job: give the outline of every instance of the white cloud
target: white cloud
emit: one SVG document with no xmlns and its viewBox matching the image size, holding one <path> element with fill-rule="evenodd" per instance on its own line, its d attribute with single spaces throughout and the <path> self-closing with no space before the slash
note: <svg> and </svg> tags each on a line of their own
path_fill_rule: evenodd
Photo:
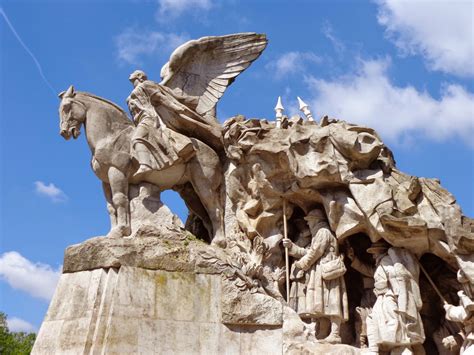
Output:
<svg viewBox="0 0 474 355">
<path fill-rule="evenodd" d="M 378 22 L 385 27 L 388 36 L 404 54 L 420 54 L 424 56 L 430 69 L 437 70 L 461 76 L 474 76 L 474 3 L 470 1 L 409 1 L 387 0 L 376 0 L 379 6 Z"/>
<path fill-rule="evenodd" d="M 8 317 L 7 320 L 7 325 L 10 331 L 13 332 L 23 332 L 27 333 L 36 332 L 37 330 L 35 326 L 28 322 L 22 319 L 15 317 Z"/>
<path fill-rule="evenodd" d="M 196 10 L 207 11 L 211 9 L 214 6 L 211 0 L 158 0 L 159 8 L 156 16 L 158 21 L 162 22 L 167 20 L 176 18 L 185 12 L 196 11 Z"/>
<path fill-rule="evenodd" d="M 135 65 L 142 64 L 142 57 L 147 56 L 154 55 L 158 56 L 164 52 L 169 52 L 188 40 L 188 36 L 184 34 L 166 33 L 161 32 L 140 30 L 136 28 L 127 28 L 115 38 L 115 42 L 117 49 L 118 59 L 122 62 Z"/>
<path fill-rule="evenodd" d="M 287 75 L 296 73 L 304 71 L 308 63 L 319 63 L 323 60 L 318 56 L 311 52 L 299 52 L 295 51 L 285 53 L 277 59 L 273 61 L 268 63 L 266 66 L 267 69 L 273 72 L 276 78 L 281 78 Z"/>
<path fill-rule="evenodd" d="M 64 192 L 52 183 L 48 184 L 48 185 L 41 181 L 37 181 L 33 184 L 35 184 L 35 191 L 39 194 L 43 196 L 45 196 L 49 198 L 54 202 L 63 202 L 67 200 L 67 197 Z"/>
<path fill-rule="evenodd" d="M 436 99 L 424 91 L 419 91 L 412 86 L 398 87 L 391 82 L 387 74 L 390 63 L 390 59 L 360 61 L 358 69 L 355 73 L 333 80 L 323 80 L 308 76 L 306 80 L 312 93 L 311 107 L 317 115 L 329 114 L 330 117 L 335 117 L 374 128 L 386 139 L 395 140 L 420 133 L 431 139 L 440 140 L 451 138 L 462 138 L 468 145 L 473 145 L 472 140 L 474 133 L 474 95 L 461 86 L 454 84 L 444 84 L 440 93 L 440 98 Z"/>
<path fill-rule="evenodd" d="M 341 41 L 335 36 L 334 31 L 330 23 L 329 22 L 325 22 L 322 27 L 322 32 L 325 37 L 331 42 L 334 48 L 334 49 L 338 55 L 342 55 L 345 49 L 345 46 L 342 41 Z"/>
<path fill-rule="evenodd" d="M 12 251 L 4 253 L 0 257 L 0 278 L 7 282 L 12 288 L 24 291 L 34 297 L 41 298 L 48 301 L 52 298 L 57 283 L 61 273 L 61 267 L 55 270 L 50 265 L 39 263 L 34 263 L 27 259 L 17 252 Z"/>
</svg>

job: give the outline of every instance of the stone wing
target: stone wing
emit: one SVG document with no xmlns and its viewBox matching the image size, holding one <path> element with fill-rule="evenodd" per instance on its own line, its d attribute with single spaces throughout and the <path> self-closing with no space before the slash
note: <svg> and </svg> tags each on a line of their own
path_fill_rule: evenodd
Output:
<svg viewBox="0 0 474 355">
<path fill-rule="evenodd" d="M 204 115 L 212 111 L 227 88 L 241 72 L 245 70 L 254 60 L 258 58 L 267 45 L 267 40 L 265 34 L 247 33 L 240 33 L 224 36 L 211 36 L 189 41 L 176 49 L 172 54 L 168 63 L 164 65 L 161 72 L 162 80 L 161 84 L 170 88 L 181 95 L 194 97 L 197 101 L 197 113 Z"/>
</svg>

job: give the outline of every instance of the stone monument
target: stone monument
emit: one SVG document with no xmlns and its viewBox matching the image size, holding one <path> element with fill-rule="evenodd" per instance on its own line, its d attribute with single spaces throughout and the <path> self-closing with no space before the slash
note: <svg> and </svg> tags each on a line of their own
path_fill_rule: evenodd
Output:
<svg viewBox="0 0 474 355">
<path fill-rule="evenodd" d="M 189 41 L 176 49 L 161 71 L 162 82 L 154 82 L 140 69 L 130 74 L 131 93 L 127 100 L 131 117 L 113 102 L 70 87 L 60 95 L 60 134 L 66 139 L 77 138 L 83 128 L 92 154 L 92 167 L 103 187 L 112 226 L 107 236 L 90 239 L 66 249 L 62 275 L 33 349 L 33 354 L 361 354 L 453 354 L 473 352 L 474 221 L 463 215 L 453 196 L 434 179 L 411 176 L 398 170 L 392 153 L 374 130 L 326 116 L 316 121 L 308 105 L 298 98 L 303 116 L 286 117 L 280 98 L 276 107 L 276 121 L 235 116 L 220 124 L 216 117 L 216 105 L 228 86 L 260 56 L 268 43 L 265 34 L 241 33 Z M 160 201 L 160 193 L 171 188 L 181 195 L 190 211 L 185 225 Z"/>
</svg>

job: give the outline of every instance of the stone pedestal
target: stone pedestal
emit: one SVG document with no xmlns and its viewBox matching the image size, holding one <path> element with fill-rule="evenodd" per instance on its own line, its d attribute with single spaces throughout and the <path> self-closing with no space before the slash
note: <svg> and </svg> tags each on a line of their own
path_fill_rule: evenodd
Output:
<svg viewBox="0 0 474 355">
<path fill-rule="evenodd" d="M 274 354 L 327 353 L 330 348 L 341 354 L 356 354 L 359 350 L 346 345 L 331 347 L 315 343 L 296 314 L 282 302 L 262 293 L 238 292 L 233 282 L 226 279 L 219 270 L 199 259 L 202 252 L 217 251 L 184 232 L 157 237 L 145 236 L 127 239 L 94 238 L 81 244 L 69 247 L 66 252 L 64 270 L 44 321 L 40 329 L 32 354 L 256 354 Z"/>
<path fill-rule="evenodd" d="M 172 272 L 123 266 L 118 270 L 114 268 L 63 274 L 45 319 L 38 335 L 33 354 L 69 353 L 74 354 L 137 354 L 278 354 L 282 352 L 282 328 L 255 326 L 229 326 L 221 323 L 221 279 L 219 275 L 196 274 L 187 272 Z"/>
</svg>

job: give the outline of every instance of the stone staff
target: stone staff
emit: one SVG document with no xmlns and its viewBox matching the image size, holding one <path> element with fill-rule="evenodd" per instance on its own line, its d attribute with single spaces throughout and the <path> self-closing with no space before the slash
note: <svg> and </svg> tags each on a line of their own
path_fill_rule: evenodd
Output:
<svg viewBox="0 0 474 355">
<path fill-rule="evenodd" d="M 289 272 L 290 274 L 289 267 L 289 252 L 288 247 L 285 246 L 285 256 L 286 276 L 286 287 L 287 301 L 289 304 L 290 292 L 290 283 Z M 284 235 L 284 239 L 288 239 L 287 232 L 286 208 L 286 201 L 287 200 L 283 199 L 283 217 Z"/>
</svg>

